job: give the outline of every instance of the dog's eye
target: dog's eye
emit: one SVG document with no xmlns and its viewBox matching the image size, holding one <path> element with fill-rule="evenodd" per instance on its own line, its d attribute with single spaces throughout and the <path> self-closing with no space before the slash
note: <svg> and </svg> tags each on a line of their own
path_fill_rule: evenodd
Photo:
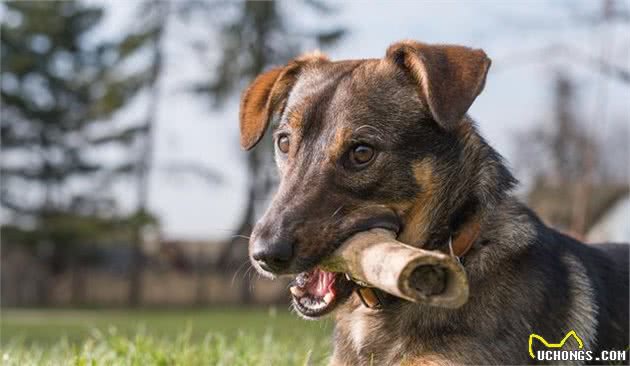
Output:
<svg viewBox="0 0 630 366">
<path fill-rule="evenodd" d="M 289 150 L 290 145 L 290 141 L 288 136 L 286 135 L 281 135 L 277 140 L 277 146 L 280 151 L 284 154 L 287 154 Z"/>
<path fill-rule="evenodd" d="M 357 145 L 350 150 L 350 160 L 355 166 L 360 167 L 364 166 L 372 160 L 375 155 L 375 150 L 370 146 L 362 144 Z"/>
</svg>

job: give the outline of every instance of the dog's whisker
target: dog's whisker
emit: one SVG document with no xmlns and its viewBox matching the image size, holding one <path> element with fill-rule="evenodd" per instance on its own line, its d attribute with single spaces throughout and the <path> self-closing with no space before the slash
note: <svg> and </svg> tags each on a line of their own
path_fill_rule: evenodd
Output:
<svg viewBox="0 0 630 366">
<path fill-rule="evenodd" d="M 240 279 L 244 280 L 245 280 L 245 279 L 248 274 L 253 268 L 253 266 L 249 266 L 251 267 L 248 267 L 246 271 L 244 272 L 242 278 Z"/>
<path fill-rule="evenodd" d="M 365 124 L 358 127 L 353 131 L 357 134 L 360 130 L 365 129 L 370 129 L 376 132 L 376 133 L 373 137 L 378 138 L 376 139 L 382 140 L 382 138 L 380 136 L 380 132 L 381 132 L 377 127 L 370 125 Z"/>
<path fill-rule="evenodd" d="M 336 209 L 331 216 L 331 218 L 333 217 L 338 213 L 339 213 L 344 206 L 343 204 L 339 206 L 340 207 Z"/>
<path fill-rule="evenodd" d="M 226 228 L 215 228 L 211 227 L 210 229 L 214 231 L 231 232 L 235 231 L 234 230 L 232 227 L 232 229 Z"/>
<path fill-rule="evenodd" d="M 250 236 L 243 235 L 235 234 L 237 235 L 233 235 L 232 238 L 241 238 L 249 240 L 252 237 Z"/>
<path fill-rule="evenodd" d="M 248 283 L 249 283 L 249 289 L 250 293 L 254 293 L 255 283 L 256 285 L 256 280 L 260 279 L 261 277 L 257 271 L 251 271 Z"/>
<path fill-rule="evenodd" d="M 236 279 L 239 273 L 243 268 L 246 264 L 249 264 L 250 268 L 252 268 L 251 262 L 248 259 L 239 265 L 239 266 L 232 277 L 230 286 L 233 287 Z"/>
</svg>

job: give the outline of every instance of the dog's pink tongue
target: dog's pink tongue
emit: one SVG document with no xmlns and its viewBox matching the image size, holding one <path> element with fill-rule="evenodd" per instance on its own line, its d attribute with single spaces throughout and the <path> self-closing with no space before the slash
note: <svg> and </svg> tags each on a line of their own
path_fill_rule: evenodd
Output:
<svg viewBox="0 0 630 366">
<path fill-rule="evenodd" d="M 328 293 L 333 293 L 333 286 L 335 275 L 334 273 L 316 269 L 313 273 L 313 277 L 307 286 L 307 292 L 315 296 L 323 298 Z"/>
</svg>

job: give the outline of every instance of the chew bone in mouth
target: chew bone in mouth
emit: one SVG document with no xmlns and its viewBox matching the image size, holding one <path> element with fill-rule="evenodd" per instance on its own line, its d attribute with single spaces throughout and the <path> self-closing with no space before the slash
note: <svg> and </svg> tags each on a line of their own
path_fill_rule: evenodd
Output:
<svg viewBox="0 0 630 366">
<path fill-rule="evenodd" d="M 319 265 L 328 271 L 350 274 L 352 278 L 368 285 L 386 292 L 398 298 L 417 303 L 447 308 L 458 308 L 467 302 L 469 295 L 469 289 L 468 280 L 464 269 L 460 262 L 453 256 L 437 251 L 429 251 L 407 245 L 397 241 L 394 232 L 378 228 L 355 234 L 347 240 Z"/>
<path fill-rule="evenodd" d="M 317 317 L 325 314 L 332 310 L 341 292 L 341 287 L 343 279 L 341 274 L 325 271 L 319 268 L 315 268 L 307 272 L 303 272 L 297 275 L 294 284 L 289 288 L 293 298 L 294 307 L 303 315 L 307 317 Z"/>
<path fill-rule="evenodd" d="M 347 279 L 345 273 L 358 282 L 384 291 L 400 299 L 418 303 L 447 308 L 458 308 L 467 302 L 469 294 L 468 280 L 463 266 L 453 257 L 444 253 L 424 250 L 398 242 L 392 232 L 382 229 L 373 229 L 353 235 L 313 270 L 299 274 L 290 290 L 293 296 L 294 308 L 302 315 L 308 318 L 316 318 L 331 311 L 348 297 L 355 285 Z"/>
</svg>

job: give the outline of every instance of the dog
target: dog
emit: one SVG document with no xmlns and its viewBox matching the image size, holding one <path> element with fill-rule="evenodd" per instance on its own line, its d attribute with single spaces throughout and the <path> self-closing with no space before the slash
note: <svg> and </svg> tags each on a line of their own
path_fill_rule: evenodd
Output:
<svg viewBox="0 0 630 366">
<path fill-rule="evenodd" d="M 534 213 L 516 199 L 512 192 L 516 182 L 501 157 L 479 134 L 467 111 L 483 88 L 491 62 L 483 51 L 455 45 L 431 45 L 413 41 L 402 41 L 391 45 L 382 59 L 332 61 L 320 53 L 307 54 L 258 76 L 244 92 L 240 104 L 240 144 L 247 151 L 259 142 L 270 125 L 274 128 L 275 159 L 281 177 L 278 190 L 265 214 L 255 226 L 249 244 L 250 261 L 264 277 L 297 276 L 291 291 L 293 309 L 304 318 L 315 319 L 331 313 L 335 321 L 332 365 L 519 364 L 538 363 L 528 353 L 528 339 L 533 333 L 551 342 L 559 341 L 571 330 L 581 338 L 583 348 L 569 340 L 566 346 L 590 351 L 597 356 L 601 350 L 626 350 L 628 346 L 628 245 L 620 244 L 585 245 L 544 225 Z M 393 231 L 401 242 L 424 249 L 448 252 L 459 242 L 457 253 L 469 277 L 470 299 L 460 308 L 448 309 L 408 302 L 374 289 L 370 300 L 357 289 L 366 289 L 342 274 L 326 272 L 317 265 L 353 234 L 376 228 Z"/>
</svg>

